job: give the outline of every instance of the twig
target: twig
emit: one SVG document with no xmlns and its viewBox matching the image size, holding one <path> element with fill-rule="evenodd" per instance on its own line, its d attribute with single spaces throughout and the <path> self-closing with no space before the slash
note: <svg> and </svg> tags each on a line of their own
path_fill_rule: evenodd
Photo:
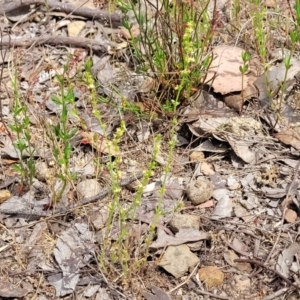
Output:
<svg viewBox="0 0 300 300">
<path fill-rule="evenodd" d="M 287 283 L 292 286 L 298 289 L 300 289 L 300 286 L 299 286 L 292 282 L 287 278 L 279 272 L 277 270 L 267 267 L 263 262 L 253 259 L 235 259 L 234 262 L 244 262 L 252 264 L 255 264 L 264 268 L 273 273 L 279 277 Z"/>
<path fill-rule="evenodd" d="M 92 49 L 95 51 L 109 52 L 113 52 L 117 46 L 117 45 L 112 42 L 93 40 L 80 37 L 68 37 L 47 35 L 41 37 L 29 39 L 13 39 L 9 37 L 3 37 L 0 42 L 2 47 L 4 46 L 13 47 L 29 47 L 33 45 L 33 44 L 38 45 L 46 44 L 59 45 L 67 45 L 80 48 L 87 48 Z"/>
<path fill-rule="evenodd" d="M 106 25 L 116 28 L 122 24 L 123 16 L 122 14 L 114 13 L 110 14 L 106 11 L 101 10 L 97 9 L 93 9 L 86 7 L 77 7 L 74 5 L 67 3 L 61 2 L 54 0 L 14 0 L 16 1 L 11 1 L 7 3 L 0 5 L 0 15 L 4 15 L 12 11 L 21 7 L 32 5 L 32 4 L 45 5 L 53 10 L 62 11 L 60 12 L 70 13 L 88 18 L 95 20 L 99 20 Z"/>
<path fill-rule="evenodd" d="M 178 285 L 174 288 L 170 290 L 169 291 L 168 293 L 170 294 L 182 286 L 187 283 L 194 274 L 195 270 L 196 271 L 200 264 L 200 262 L 199 262 L 188 277 L 187 278 L 185 281 Z"/>
<path fill-rule="evenodd" d="M 195 290 L 195 291 L 200 294 L 209 296 L 213 298 L 224 300 L 228 300 L 230 299 L 229 297 L 216 295 L 208 292 L 203 291 L 199 289 Z"/>
</svg>

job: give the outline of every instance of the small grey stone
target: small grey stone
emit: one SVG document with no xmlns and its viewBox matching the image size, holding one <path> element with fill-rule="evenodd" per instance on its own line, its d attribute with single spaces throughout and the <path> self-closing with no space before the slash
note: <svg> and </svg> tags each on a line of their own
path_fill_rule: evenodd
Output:
<svg viewBox="0 0 300 300">
<path fill-rule="evenodd" d="M 159 266 L 163 268 L 168 272 L 174 276 L 175 278 L 179 278 L 183 276 L 189 269 L 195 267 L 195 265 L 199 262 L 199 258 L 193 253 L 192 253 L 187 245 L 181 245 L 177 246 L 169 246 L 163 256 L 160 262 L 159 261 Z"/>
<path fill-rule="evenodd" d="M 175 214 L 172 218 L 169 224 L 171 229 L 174 233 L 176 233 L 182 228 L 193 228 L 198 230 L 200 226 L 200 217 L 196 215 L 184 214 Z"/>
<path fill-rule="evenodd" d="M 77 192 L 79 196 L 80 199 L 91 197 L 96 195 L 100 192 L 102 188 L 98 181 L 94 179 L 88 179 L 84 180 L 77 185 Z"/>
</svg>

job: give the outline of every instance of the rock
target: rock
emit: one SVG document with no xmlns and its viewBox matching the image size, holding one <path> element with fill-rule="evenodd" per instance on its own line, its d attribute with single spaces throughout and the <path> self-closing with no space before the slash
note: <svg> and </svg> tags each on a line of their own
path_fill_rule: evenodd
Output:
<svg viewBox="0 0 300 300">
<path fill-rule="evenodd" d="M 198 272 L 199 279 L 204 282 L 204 283 L 208 289 L 212 287 L 218 286 L 222 284 L 224 279 L 224 273 L 215 267 L 213 266 L 206 266 L 208 267 L 201 268 Z"/>
<path fill-rule="evenodd" d="M 175 214 L 172 218 L 169 224 L 173 232 L 176 233 L 182 228 L 193 228 L 199 230 L 200 226 L 200 217 L 196 215 L 184 214 Z"/>
<path fill-rule="evenodd" d="M 47 163 L 42 161 L 37 161 L 35 165 L 35 175 L 38 180 L 44 182 L 49 182 L 49 180 L 53 177 L 49 168 L 48 167 Z"/>
<path fill-rule="evenodd" d="M 87 179 L 85 180 L 84 180 L 77 185 L 77 190 L 78 196 L 80 200 L 84 198 L 91 197 L 101 192 L 102 187 L 101 186 L 96 179 Z"/>
<path fill-rule="evenodd" d="M 235 177 L 229 176 L 229 178 L 227 180 L 227 185 L 229 190 L 236 190 L 240 188 L 241 186 L 239 182 Z"/>
<path fill-rule="evenodd" d="M 295 222 L 297 218 L 297 214 L 294 210 L 288 209 L 287 209 L 285 213 L 284 219 L 289 223 L 293 223 Z"/>
<path fill-rule="evenodd" d="M 193 151 L 189 156 L 189 160 L 192 162 L 199 162 L 204 160 L 205 158 L 204 153 L 200 151 Z"/>
<path fill-rule="evenodd" d="M 188 184 L 186 192 L 188 197 L 192 203 L 192 204 L 197 205 L 198 205 L 205 202 L 211 198 L 212 197 L 213 189 L 212 184 L 207 179 L 203 177 L 200 177 L 196 180 L 192 181 Z"/>
<path fill-rule="evenodd" d="M 12 196 L 9 190 L 1 190 L 0 193 L 0 203 L 2 203 L 9 199 Z"/>
<path fill-rule="evenodd" d="M 195 265 L 199 262 L 199 258 L 194 254 L 192 253 L 187 245 L 181 245 L 177 246 L 169 246 L 167 249 L 158 265 L 174 276 L 175 278 L 179 278 L 183 276 L 189 269 L 195 267 Z"/>
<path fill-rule="evenodd" d="M 109 209 L 106 205 L 99 210 L 92 213 L 90 217 L 91 217 L 91 221 L 96 230 L 98 230 L 102 229 L 105 225 L 109 216 Z"/>
</svg>

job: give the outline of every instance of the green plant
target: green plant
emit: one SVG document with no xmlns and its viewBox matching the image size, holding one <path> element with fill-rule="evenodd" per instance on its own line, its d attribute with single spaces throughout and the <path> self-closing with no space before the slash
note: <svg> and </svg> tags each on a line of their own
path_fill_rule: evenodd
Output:
<svg viewBox="0 0 300 300">
<path fill-rule="evenodd" d="M 295 13 L 296 17 L 295 21 L 295 25 L 294 29 L 290 31 L 290 42 L 291 46 L 290 49 L 289 54 L 284 57 L 284 61 L 285 71 L 284 78 L 280 86 L 280 94 L 278 104 L 276 109 L 277 113 L 277 117 L 274 126 L 275 127 L 280 118 L 282 107 L 284 94 L 286 90 L 287 81 L 288 73 L 291 67 L 292 67 L 291 60 L 295 52 L 297 43 L 299 43 L 300 39 L 300 32 L 299 34 L 300 26 L 300 0 L 296 0 L 295 7 Z"/>
<path fill-rule="evenodd" d="M 86 62 L 83 76 L 83 80 L 89 90 L 90 100 L 93 107 L 93 114 L 97 119 L 104 133 L 104 137 L 107 142 L 108 150 L 108 162 L 106 165 L 110 175 L 112 199 L 108 207 L 109 212 L 105 232 L 103 239 L 103 246 L 99 254 L 99 262 L 104 272 L 108 274 L 111 269 L 111 264 L 122 267 L 124 279 L 139 266 L 143 263 L 144 257 L 140 257 L 137 261 L 132 262 L 132 256 L 130 248 L 128 244 L 132 222 L 127 220 L 134 219 L 136 210 L 139 207 L 143 191 L 155 167 L 155 162 L 158 151 L 154 151 L 153 158 L 142 180 L 135 197 L 129 206 L 125 207 L 120 200 L 121 189 L 120 184 L 121 175 L 119 171 L 120 167 L 121 159 L 119 155 L 112 155 L 112 153 L 120 153 L 119 146 L 121 139 L 124 134 L 126 129 L 124 120 L 120 122 L 120 126 L 116 130 L 110 142 L 105 132 L 106 126 L 102 120 L 101 113 L 97 107 L 99 99 L 95 87 L 96 86 L 94 78 L 91 72 L 92 66 L 92 62 L 90 59 Z M 117 223 L 119 230 L 118 238 L 114 241 L 111 241 L 111 231 Z M 135 111 L 133 106 L 128 109 Z M 124 104 L 129 107 L 129 101 Z M 100 102 L 106 102 L 104 98 Z"/>
<path fill-rule="evenodd" d="M 232 10 L 232 14 L 234 19 L 237 23 L 238 28 L 239 27 L 240 19 L 239 20 L 239 15 L 241 11 L 241 5 L 240 0 L 235 0 L 233 1 Z"/>
<path fill-rule="evenodd" d="M 157 103 L 168 111 L 175 111 L 178 106 L 185 100 L 189 100 L 191 95 L 198 87 L 205 77 L 211 61 L 211 55 L 207 54 L 214 32 L 216 24 L 215 20 L 210 20 L 207 14 L 207 9 L 208 1 L 204 6 L 200 2 L 188 3 L 183 1 L 177 2 L 175 6 L 169 1 L 164 0 L 156 7 L 148 2 L 136 2 L 129 0 L 121 3 L 123 10 L 132 10 L 141 32 L 136 38 L 132 33 L 131 43 L 133 59 L 136 63 L 136 69 L 139 73 L 149 69 L 148 74 L 155 77 L 160 86 L 159 93 L 157 97 Z M 131 33 L 132 25 L 129 20 L 123 24 Z"/>
<path fill-rule="evenodd" d="M 264 70 L 264 75 L 267 93 L 269 98 L 272 100 L 273 97 L 267 72 L 269 67 L 268 60 L 268 56 L 269 54 L 267 50 L 270 39 L 270 37 L 268 33 L 269 29 L 269 23 L 267 11 L 265 5 L 259 0 L 251 0 L 249 4 L 250 4 L 249 9 L 249 13 L 252 24 L 254 41 L 255 41 L 255 46 L 256 51 L 259 56 L 263 66 Z"/>
<path fill-rule="evenodd" d="M 119 4 L 124 11 L 132 10 L 136 21 L 139 25 L 141 33 L 138 37 L 131 33 L 131 56 L 136 72 L 153 76 L 159 85 L 158 93 L 155 100 L 166 112 L 175 112 L 180 104 L 190 99 L 190 97 L 204 80 L 212 59 L 211 54 L 207 54 L 213 37 L 216 24 L 216 19 L 210 20 L 207 13 L 208 2 L 204 5 L 199 2 L 192 3 L 180 2 L 175 5 L 165 0 L 161 2 L 161 7 L 155 7 L 147 1 L 146 8 L 143 1 L 136 2 L 129 0 L 125 0 Z M 110 154 L 108 167 L 112 181 L 112 189 L 113 199 L 109 206 L 109 214 L 102 248 L 99 257 L 101 268 L 107 273 L 112 269 L 110 264 L 122 267 L 124 279 L 143 266 L 149 253 L 149 247 L 152 240 L 159 217 L 163 214 L 162 206 L 164 195 L 166 191 L 167 177 L 171 169 L 174 150 L 176 143 L 176 127 L 178 123 L 177 118 L 173 117 L 171 122 L 170 133 L 170 140 L 168 144 L 168 158 L 163 170 L 165 174 L 160 192 L 161 196 L 157 204 L 153 221 L 144 239 L 145 243 L 144 252 L 134 258 L 129 244 L 131 227 L 136 211 L 140 204 L 143 190 L 156 166 L 155 162 L 159 153 L 161 141 L 161 136 L 155 136 L 152 157 L 136 196 L 132 202 L 125 207 L 120 201 L 120 188 L 119 183 L 120 176 L 118 171 L 120 162 L 118 158 L 113 159 Z M 91 102 L 93 107 L 93 112 L 104 132 L 106 127 L 101 118 L 101 112 L 96 108 L 99 100 L 95 91 L 95 82 L 91 73 L 91 61 L 87 61 L 83 78 L 90 91 Z M 125 123 L 121 122 L 120 126 L 109 144 L 109 149 L 119 152 L 118 144 L 125 131 Z M 140 110 L 133 104 L 123 98 L 121 112 L 131 111 L 140 118 Z M 110 237 L 112 227 L 118 223 L 119 234 L 116 240 L 112 241 Z M 123 25 L 131 32 L 133 26 L 128 19 Z M 106 257 L 110 257 L 109 264 Z M 107 103 L 106 99 L 100 100 Z"/>
<path fill-rule="evenodd" d="M 243 65 L 240 66 L 239 69 L 242 75 L 242 88 L 241 86 L 242 100 L 243 102 L 241 106 L 241 110 L 242 112 L 244 101 L 245 101 L 244 94 L 244 77 L 246 73 L 247 73 L 249 68 L 249 64 L 248 63 L 251 57 L 250 53 L 243 51 L 241 57 L 242 55 Z"/>
<path fill-rule="evenodd" d="M 14 165 L 14 169 L 21 175 L 22 184 L 24 185 L 31 186 L 35 173 L 34 145 L 32 143 L 32 137 L 30 131 L 30 122 L 29 118 L 26 104 L 22 102 L 22 101 L 19 95 L 19 78 L 18 78 L 15 66 L 11 66 L 11 69 L 15 71 L 11 75 L 11 82 L 13 90 L 14 100 L 12 111 L 13 119 L 13 124 L 10 124 L 9 127 L 16 135 L 17 140 L 13 143 L 16 149 L 19 156 L 19 163 Z"/>
<path fill-rule="evenodd" d="M 249 13 L 251 17 L 253 29 L 254 29 L 254 38 L 256 45 L 256 49 L 264 67 L 266 72 L 268 54 L 267 51 L 267 46 L 269 37 L 266 33 L 266 21 L 267 15 L 266 8 L 260 0 L 251 0 L 250 3 L 250 8 Z"/>
<path fill-rule="evenodd" d="M 130 244 L 132 228 L 136 215 L 136 211 L 140 206 L 144 189 L 153 173 L 156 168 L 156 164 L 157 158 L 160 153 L 161 139 L 160 135 L 155 136 L 153 143 L 153 150 L 151 159 L 138 188 L 134 198 L 130 203 L 125 204 L 120 201 L 121 188 L 119 183 L 121 175 L 119 171 L 121 160 L 119 156 L 114 156 L 109 153 L 120 153 L 119 145 L 126 130 L 125 122 L 122 121 L 108 144 L 108 162 L 106 166 L 110 174 L 111 184 L 112 199 L 108 206 L 108 216 L 103 237 L 103 244 L 99 256 L 99 263 L 104 273 L 111 274 L 116 266 L 122 270 L 122 278 L 126 281 L 133 274 L 142 269 L 148 257 L 150 244 L 153 239 L 157 223 L 160 216 L 163 215 L 161 206 L 165 192 L 166 181 L 171 169 L 173 153 L 176 145 L 175 133 L 175 129 L 177 125 L 177 119 L 173 118 L 171 130 L 171 139 L 169 143 L 169 149 L 167 161 L 164 167 L 164 177 L 160 194 L 161 196 L 157 204 L 153 221 L 147 233 L 144 238 L 145 246 L 141 249 L 132 249 L 132 245 Z M 97 118 L 104 132 L 106 127 L 102 120 L 101 112 L 97 109 L 98 97 L 95 91 L 95 81 L 91 73 L 92 63 L 90 59 L 86 63 L 83 79 L 90 92 L 90 98 L 93 108 L 93 113 Z M 112 231 L 118 228 L 118 237 L 114 240 L 111 239 Z M 171 109 L 173 112 L 176 108 L 175 104 Z M 107 141 L 108 137 L 104 134 Z M 136 240 L 141 237 L 135 237 Z"/>
<path fill-rule="evenodd" d="M 61 111 L 55 124 L 51 125 L 50 126 L 48 131 L 53 148 L 53 154 L 56 161 L 58 167 L 56 177 L 61 180 L 61 184 L 58 190 L 54 190 L 53 201 L 60 200 L 64 192 L 68 182 L 74 180 L 76 176 L 70 172 L 70 160 L 72 147 L 70 142 L 71 138 L 75 136 L 77 129 L 71 129 L 69 125 L 69 120 L 70 114 L 77 117 L 77 113 L 74 107 L 75 99 L 73 88 L 71 84 L 68 80 L 66 76 L 68 69 L 68 64 L 63 69 L 63 73 L 60 75 L 56 75 L 56 78 L 60 87 L 60 95 L 53 95 L 51 98 L 56 104 L 60 106 Z"/>
</svg>

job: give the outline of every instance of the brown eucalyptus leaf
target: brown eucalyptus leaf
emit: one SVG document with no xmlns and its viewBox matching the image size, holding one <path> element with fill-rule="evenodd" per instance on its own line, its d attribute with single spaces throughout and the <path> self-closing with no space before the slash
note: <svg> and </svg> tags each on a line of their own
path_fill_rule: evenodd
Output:
<svg viewBox="0 0 300 300">
<path fill-rule="evenodd" d="M 242 81 L 242 75 L 239 67 L 243 65 L 242 54 L 244 50 L 238 47 L 229 46 L 225 45 L 217 46 L 213 51 L 214 58 L 212 62 L 206 79 L 206 83 L 211 84 L 215 92 L 220 93 L 223 95 L 233 92 L 241 91 L 242 87 L 246 88 L 248 84 L 248 80 L 247 76 L 244 76 L 244 81 Z"/>
<path fill-rule="evenodd" d="M 285 129 L 275 134 L 275 136 L 276 138 L 283 143 L 291 146 L 298 150 L 300 150 L 300 136 L 292 129 Z"/>
</svg>

